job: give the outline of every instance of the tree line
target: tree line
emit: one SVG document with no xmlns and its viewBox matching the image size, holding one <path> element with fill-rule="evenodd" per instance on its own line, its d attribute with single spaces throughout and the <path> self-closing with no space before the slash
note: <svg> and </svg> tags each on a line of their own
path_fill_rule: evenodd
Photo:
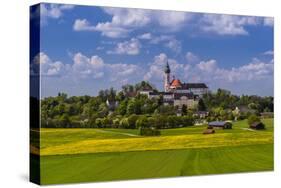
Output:
<svg viewBox="0 0 281 188">
<path fill-rule="evenodd" d="M 271 96 L 267 96 L 263 97 L 255 95 L 242 95 L 240 96 L 231 94 L 231 92 L 227 90 L 222 89 L 218 89 L 216 92 L 212 93 L 205 94 L 202 99 L 203 104 L 201 104 L 201 108 L 208 110 L 209 114 L 207 121 L 220 120 L 234 120 L 245 119 L 252 115 L 256 115 L 258 116 L 263 112 L 274 112 L 274 98 Z"/>
<path fill-rule="evenodd" d="M 197 111 L 209 111 L 209 120 L 222 119 L 234 119 L 235 115 L 234 110 L 236 106 L 245 106 L 257 113 L 265 111 L 273 111 L 273 97 L 246 96 L 239 96 L 233 95 L 228 91 L 219 89 L 214 93 L 209 93 L 199 100 L 197 109 L 187 109 L 184 105 L 181 109 L 181 116 L 177 116 L 179 109 L 177 106 L 163 104 L 163 97 L 150 99 L 145 95 L 140 95 L 138 91 L 147 90 L 152 90 L 157 91 L 153 85 L 144 81 L 133 85 L 127 85 L 123 86 L 121 91 L 117 91 L 112 88 L 100 90 L 97 96 L 69 96 L 65 93 L 60 93 L 54 97 L 48 97 L 41 99 L 40 103 L 41 109 L 41 127 L 97 127 L 132 128 L 147 127 L 166 128 L 179 127 L 193 125 L 196 118 L 193 114 Z M 239 117 L 243 118 L 243 114 L 239 113 Z"/>
</svg>

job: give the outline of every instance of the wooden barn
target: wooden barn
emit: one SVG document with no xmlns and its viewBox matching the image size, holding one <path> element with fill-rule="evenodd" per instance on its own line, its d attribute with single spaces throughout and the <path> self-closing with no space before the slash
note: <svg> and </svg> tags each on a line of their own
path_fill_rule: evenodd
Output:
<svg viewBox="0 0 281 188">
<path fill-rule="evenodd" d="M 208 127 L 213 128 L 217 128 L 228 129 L 232 129 L 232 123 L 223 121 L 212 121 L 214 122 L 209 122 L 208 125 Z"/>
<path fill-rule="evenodd" d="M 261 130 L 265 129 L 265 125 L 261 122 L 255 122 L 251 124 L 250 127 L 252 129 Z"/>
</svg>

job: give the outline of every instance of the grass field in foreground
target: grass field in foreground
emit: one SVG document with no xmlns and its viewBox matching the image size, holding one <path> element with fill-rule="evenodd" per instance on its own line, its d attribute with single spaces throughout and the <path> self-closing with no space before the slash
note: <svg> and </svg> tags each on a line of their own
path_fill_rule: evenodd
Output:
<svg viewBox="0 0 281 188">
<path fill-rule="evenodd" d="M 266 124 L 266 130 L 257 131 L 248 129 L 247 121 L 239 121 L 233 123 L 233 129 L 229 130 L 216 130 L 216 133 L 212 135 L 203 135 L 202 132 L 207 126 L 196 126 L 181 128 L 161 130 L 161 136 L 155 137 L 144 137 L 137 135 L 137 130 L 123 129 L 47 129 L 41 129 L 41 143 L 40 147 L 41 151 L 41 180 L 42 184 L 74 183 L 77 182 L 102 181 L 147 178 L 169 177 L 195 175 L 212 174 L 244 172 L 273 170 L 273 119 L 267 119 L 262 121 Z M 35 129 L 31 134 L 40 134 Z"/>
<path fill-rule="evenodd" d="M 265 171 L 273 169 L 273 144 L 264 144 L 262 145 L 239 146 L 198 149 L 170 150 L 152 151 L 125 152 L 86 154 L 51 156 L 43 156 L 41 159 L 41 184 L 75 183 L 73 182 L 103 181 L 129 179 L 148 178 L 167 177 L 210 174 L 231 173 L 257 171 Z"/>
</svg>

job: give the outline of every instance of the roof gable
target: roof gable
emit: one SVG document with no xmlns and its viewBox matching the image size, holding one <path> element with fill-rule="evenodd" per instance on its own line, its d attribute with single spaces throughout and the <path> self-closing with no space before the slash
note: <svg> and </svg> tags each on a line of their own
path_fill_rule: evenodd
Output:
<svg viewBox="0 0 281 188">
<path fill-rule="evenodd" d="M 182 89 L 191 89 L 204 88 L 208 88 L 205 83 L 183 83 L 182 85 Z"/>
</svg>

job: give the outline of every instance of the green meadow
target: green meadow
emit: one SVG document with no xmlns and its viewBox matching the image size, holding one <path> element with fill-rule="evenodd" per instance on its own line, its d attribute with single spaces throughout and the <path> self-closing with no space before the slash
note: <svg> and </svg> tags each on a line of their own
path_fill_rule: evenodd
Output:
<svg viewBox="0 0 281 188">
<path fill-rule="evenodd" d="M 216 133 L 211 135 L 203 135 L 202 133 L 206 126 L 195 126 L 182 128 L 168 129 L 161 130 L 161 136 L 151 137 L 143 137 L 138 135 L 138 130 L 122 129 L 96 129 L 62 128 L 56 129 L 46 128 L 42 128 L 40 133 L 41 137 L 40 143 L 41 167 L 41 184 L 47 184 L 68 183 L 94 181 L 104 181 L 129 179 L 150 178 L 182 176 L 228 173 L 263 171 L 273 170 L 273 119 L 265 119 L 266 130 L 255 131 L 248 128 L 247 121 L 241 121 L 233 123 L 233 129 L 229 130 L 216 129 Z"/>
</svg>

